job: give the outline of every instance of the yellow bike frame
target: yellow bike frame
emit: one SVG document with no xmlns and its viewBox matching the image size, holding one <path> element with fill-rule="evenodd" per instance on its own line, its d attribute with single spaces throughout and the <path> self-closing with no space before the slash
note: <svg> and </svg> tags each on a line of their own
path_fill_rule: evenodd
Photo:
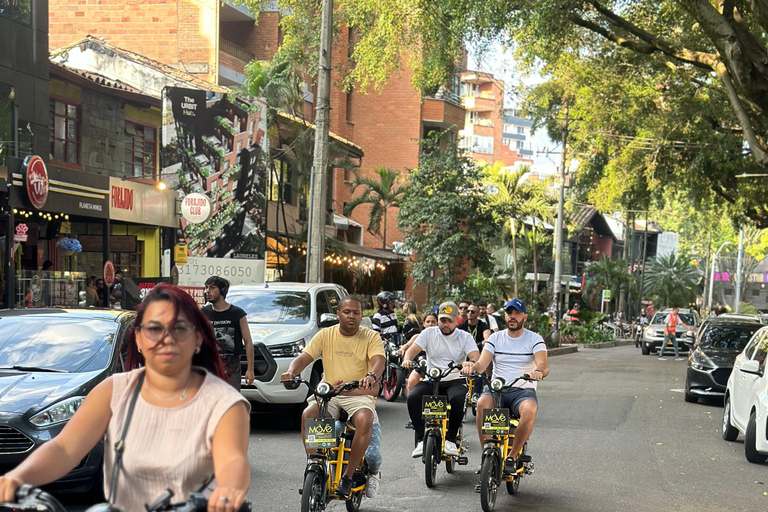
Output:
<svg viewBox="0 0 768 512">
<path fill-rule="evenodd" d="M 338 497 L 335 493 L 345 469 L 352 449 L 347 447 L 347 443 L 345 438 L 341 437 L 342 442 L 337 446 L 331 449 L 317 450 L 328 457 L 329 470 L 328 474 L 329 478 L 327 483 L 328 489 L 328 496 L 332 499 L 337 499 L 346 501 L 354 494 L 352 493 L 364 490 L 365 485 L 352 488 L 349 498 L 346 499 Z M 344 433 L 354 432 L 354 428 L 347 423 L 344 428 Z M 362 467 L 364 458 L 361 458 L 358 467 Z M 329 452 L 334 453 L 335 457 L 332 459 Z"/>
<path fill-rule="evenodd" d="M 514 432 L 506 435 L 491 435 L 492 438 L 499 441 L 501 446 L 501 452 L 503 455 L 501 462 L 501 467 L 502 481 L 513 481 L 516 476 L 525 471 L 525 467 L 520 467 L 513 473 L 506 474 L 504 471 L 507 457 L 511 454 L 511 446 L 513 443 L 515 435 Z M 510 421 L 510 429 L 518 427 L 519 421 L 520 420 L 512 418 Z M 522 448 L 517 455 L 522 454 Z"/>
</svg>

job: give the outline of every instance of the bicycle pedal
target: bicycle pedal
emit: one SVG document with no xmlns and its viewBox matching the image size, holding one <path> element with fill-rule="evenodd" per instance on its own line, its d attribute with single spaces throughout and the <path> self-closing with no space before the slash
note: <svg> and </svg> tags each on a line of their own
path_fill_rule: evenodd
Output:
<svg viewBox="0 0 768 512">
<path fill-rule="evenodd" d="M 534 464 L 533 462 L 529 462 L 524 464 L 525 472 L 525 474 L 530 475 L 534 473 Z"/>
<path fill-rule="evenodd" d="M 461 456 L 457 458 L 457 461 L 458 465 L 463 465 L 461 466 L 468 465 L 468 457 Z"/>
<path fill-rule="evenodd" d="M 532 457 L 530 455 L 522 454 L 523 455 L 519 455 L 517 459 L 520 462 L 525 463 L 530 462 L 532 461 Z"/>
<path fill-rule="evenodd" d="M 298 491 L 298 492 L 301 496 L 303 493 L 303 488 L 299 488 Z"/>
</svg>

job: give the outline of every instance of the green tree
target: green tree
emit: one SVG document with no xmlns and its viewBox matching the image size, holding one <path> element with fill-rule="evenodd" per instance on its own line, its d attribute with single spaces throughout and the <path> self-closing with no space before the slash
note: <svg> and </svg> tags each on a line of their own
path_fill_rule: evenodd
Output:
<svg viewBox="0 0 768 512">
<path fill-rule="evenodd" d="M 675 252 L 670 254 L 651 259 L 648 264 L 649 267 L 646 271 L 644 282 L 644 295 L 653 299 L 654 303 L 661 308 L 678 306 L 683 307 L 692 303 L 700 292 L 701 272 L 687 260 L 680 257 Z"/>
<path fill-rule="evenodd" d="M 410 269 L 415 284 L 426 283 L 430 302 L 449 293 L 451 289 L 461 283 L 466 269 L 470 266 L 482 273 L 491 272 L 493 267 L 491 250 L 497 229 L 483 184 L 486 178 L 485 173 L 444 134 L 432 134 L 421 142 L 421 153 L 419 166 L 409 172 L 409 185 L 405 188 L 398 215 L 398 227 L 404 233 L 404 246 L 414 252 L 416 257 Z"/>
<path fill-rule="evenodd" d="M 628 270 L 629 265 L 625 260 L 617 259 L 612 259 L 604 255 L 600 259 L 600 260 L 588 266 L 586 271 L 588 279 L 582 292 L 584 299 L 588 301 L 593 309 L 600 309 L 600 303 L 602 290 L 611 290 L 611 299 L 610 304 L 615 304 L 623 290 L 629 290 L 634 279 Z M 609 306 L 608 311 L 612 310 Z"/>
<path fill-rule="evenodd" d="M 404 194 L 404 186 L 400 184 L 399 173 L 389 168 L 378 168 L 373 171 L 378 179 L 361 175 L 360 170 L 353 170 L 355 177 L 351 185 L 352 195 L 359 188 L 363 189 L 362 194 L 354 198 L 344 206 L 344 215 L 350 215 L 354 209 L 361 205 L 366 204 L 370 206 L 367 232 L 382 237 L 382 248 L 387 249 L 387 225 L 388 209 L 397 207 Z"/>
</svg>

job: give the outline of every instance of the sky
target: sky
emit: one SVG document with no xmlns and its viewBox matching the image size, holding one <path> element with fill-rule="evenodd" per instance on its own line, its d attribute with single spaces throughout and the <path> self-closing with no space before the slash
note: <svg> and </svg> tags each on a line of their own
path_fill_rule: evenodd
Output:
<svg viewBox="0 0 768 512">
<path fill-rule="evenodd" d="M 524 75 L 519 71 L 511 50 L 505 50 L 498 44 L 494 44 L 491 48 L 485 51 L 481 57 L 476 51 L 471 51 L 468 60 L 468 69 L 492 73 L 496 78 L 505 83 L 506 91 L 512 91 L 522 84 L 528 86 L 534 85 L 543 81 L 542 77 L 536 74 L 530 75 Z M 559 143 L 551 141 L 543 129 L 539 129 L 530 139 L 531 145 L 534 152 L 534 162 L 533 171 L 545 174 L 551 174 L 557 171 L 557 166 L 560 158 L 559 151 Z M 510 93 L 505 96 L 505 108 L 511 108 L 516 107 L 515 100 Z"/>
</svg>

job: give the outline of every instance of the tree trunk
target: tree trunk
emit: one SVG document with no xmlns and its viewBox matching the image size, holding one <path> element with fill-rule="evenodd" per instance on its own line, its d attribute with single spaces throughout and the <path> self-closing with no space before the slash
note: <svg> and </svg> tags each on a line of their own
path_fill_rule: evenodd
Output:
<svg viewBox="0 0 768 512">
<path fill-rule="evenodd" d="M 383 214 L 383 249 L 386 249 L 387 229 L 387 209 L 385 206 Z"/>
<path fill-rule="evenodd" d="M 533 286 L 534 295 L 538 294 L 538 273 L 537 256 L 536 233 L 536 221 L 537 219 L 533 217 L 532 239 L 533 261 L 533 274 L 534 288 Z"/>
</svg>

